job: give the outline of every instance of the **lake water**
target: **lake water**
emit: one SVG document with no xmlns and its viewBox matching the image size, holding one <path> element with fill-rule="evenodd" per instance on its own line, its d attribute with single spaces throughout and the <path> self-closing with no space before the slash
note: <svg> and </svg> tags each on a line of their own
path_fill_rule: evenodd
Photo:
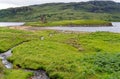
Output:
<svg viewBox="0 0 120 79">
<path fill-rule="evenodd" d="M 24 22 L 0 22 L 0 27 L 13 26 L 19 26 L 24 25 Z"/>
<path fill-rule="evenodd" d="M 89 27 L 81 27 L 83 26 L 77 27 L 44 27 L 41 29 L 47 29 L 56 30 L 69 31 L 77 31 L 90 32 L 102 31 L 106 31 L 111 32 L 120 33 L 120 22 L 112 22 L 112 25 L 114 26 L 108 26 L 104 27 L 106 26 L 100 27 L 91 27 L 93 26 Z"/>
<path fill-rule="evenodd" d="M 41 29 L 47 29 L 56 30 L 69 31 L 77 31 L 90 32 L 102 31 L 106 31 L 113 32 L 120 33 L 120 22 L 112 22 L 112 25 L 114 26 L 108 26 L 104 27 L 106 26 L 100 27 L 94 27 L 96 26 L 92 27 L 93 26 L 89 27 L 81 27 L 83 26 L 77 27 L 67 27 L 69 26 L 63 27 L 58 27 L 60 26 L 56 27 L 36 27 L 38 28 L 33 27 L 32 29 L 40 30 Z M 24 22 L 0 22 L 0 26 L 5 26 L 3 27 L 10 26 L 19 26 L 24 25 Z"/>
</svg>

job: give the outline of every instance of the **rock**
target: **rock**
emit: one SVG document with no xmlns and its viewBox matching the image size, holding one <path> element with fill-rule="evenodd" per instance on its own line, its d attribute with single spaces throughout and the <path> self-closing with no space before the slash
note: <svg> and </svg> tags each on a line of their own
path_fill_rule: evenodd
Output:
<svg viewBox="0 0 120 79">
<path fill-rule="evenodd" d="M 34 71 L 34 76 L 30 78 L 33 79 L 50 79 L 46 74 L 46 72 L 42 70 L 37 70 L 39 71 Z"/>
<path fill-rule="evenodd" d="M 39 38 L 42 40 L 44 40 L 44 37 L 42 36 Z"/>
<path fill-rule="evenodd" d="M 53 35 L 54 34 L 49 34 L 49 37 L 52 37 Z"/>
<path fill-rule="evenodd" d="M 79 51 L 84 51 L 84 49 L 82 48 L 78 48 Z"/>
</svg>

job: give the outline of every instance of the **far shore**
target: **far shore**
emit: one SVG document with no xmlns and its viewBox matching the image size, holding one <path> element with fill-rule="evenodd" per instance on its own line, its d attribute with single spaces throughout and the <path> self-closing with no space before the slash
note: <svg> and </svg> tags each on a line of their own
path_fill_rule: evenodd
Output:
<svg viewBox="0 0 120 79">
<path fill-rule="evenodd" d="M 82 27 L 80 26 L 85 27 L 101 27 L 108 26 L 112 26 L 112 23 L 107 21 L 99 20 L 64 20 L 60 21 L 53 21 L 49 22 L 51 21 L 45 23 L 39 22 L 27 22 L 23 25 L 27 26 L 40 27 L 56 27 L 57 26 L 62 27 L 66 26 L 73 27 Z"/>
</svg>

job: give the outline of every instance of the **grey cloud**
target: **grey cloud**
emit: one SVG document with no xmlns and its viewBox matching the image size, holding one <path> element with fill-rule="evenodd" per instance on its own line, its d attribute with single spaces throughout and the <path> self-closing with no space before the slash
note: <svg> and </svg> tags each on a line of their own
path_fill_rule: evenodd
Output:
<svg viewBox="0 0 120 79">
<path fill-rule="evenodd" d="M 57 2 L 76 2 L 85 1 L 89 1 L 87 0 L 56 0 L 58 1 L 52 0 L 0 0 L 0 3 L 4 3 L 18 5 L 27 5 L 40 4 L 46 3 Z"/>
</svg>

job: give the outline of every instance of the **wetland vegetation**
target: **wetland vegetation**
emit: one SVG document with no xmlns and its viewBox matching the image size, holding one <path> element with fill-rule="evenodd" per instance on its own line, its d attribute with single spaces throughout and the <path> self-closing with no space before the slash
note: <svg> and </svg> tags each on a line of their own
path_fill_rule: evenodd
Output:
<svg viewBox="0 0 120 79">
<path fill-rule="evenodd" d="M 6 28 L 0 28 L 0 47 L 1 53 L 5 51 L 6 51 L 12 47 L 16 46 L 12 51 L 13 54 L 12 57 L 9 57 L 8 60 L 13 63 L 14 69 L 8 70 L 10 69 L 5 69 L 3 65 L 1 63 L 0 66 L 0 71 L 1 69 L 0 75 L 2 79 L 26 79 L 31 77 L 33 72 L 23 71 L 23 69 L 44 70 L 48 73 L 48 76 L 52 79 L 111 79 L 111 78 L 115 79 L 119 79 L 120 77 L 120 65 L 119 67 L 120 61 L 120 35 L 119 33 L 101 32 L 90 33 L 70 32 L 50 31 L 38 31 L 34 32 L 26 31 L 14 30 Z M 39 39 L 43 36 L 44 36 L 44 40 Z M 21 44 L 20 45 L 21 42 L 25 42 Z"/>
</svg>

